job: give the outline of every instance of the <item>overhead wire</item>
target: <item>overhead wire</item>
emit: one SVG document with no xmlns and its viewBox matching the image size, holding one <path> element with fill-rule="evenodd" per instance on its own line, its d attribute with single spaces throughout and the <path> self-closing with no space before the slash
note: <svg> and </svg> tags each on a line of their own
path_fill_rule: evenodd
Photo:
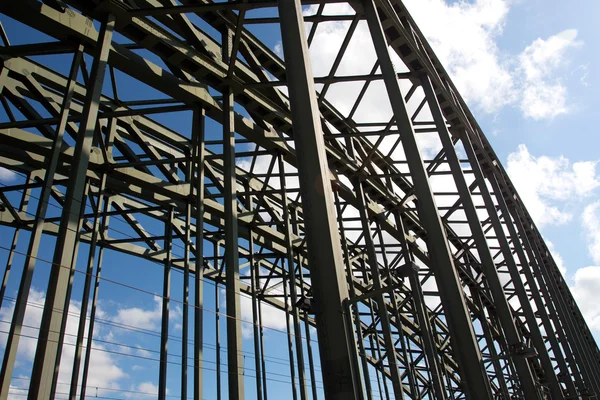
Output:
<svg viewBox="0 0 600 400">
<path fill-rule="evenodd" d="M 105 343 L 130 348 L 134 350 L 146 351 L 154 353 L 160 353 L 159 351 L 138 346 L 129 345 L 122 343 L 118 343 L 97 338 L 92 339 L 99 343 Z M 129 331 L 150 335 L 156 337 L 160 337 L 160 332 L 142 329 L 140 328 L 123 324 L 119 324 L 119 328 Z M 289 360 L 278 357 L 265 355 L 266 361 L 276 364 L 283 365 L 289 365 Z M 217 346 L 222 352 L 227 352 L 228 348 L 225 346 L 218 346 L 216 344 L 204 342 L 201 344 L 213 350 L 217 350 Z M 44 304 L 27 301 L 26 305 L 43 310 Z M 246 351 L 238 351 L 243 357 L 254 358 L 254 353 Z M 96 318 L 95 321 L 99 323 L 111 326 L 113 321 Z M 168 335 L 169 339 L 178 342 L 182 342 L 181 338 L 173 335 Z M 67 314 L 73 317 L 79 317 L 79 313 L 69 311 Z M 38 327 L 30 325 L 22 324 L 22 326 L 34 329 L 38 329 Z M 16 304 L 16 298 L 6 297 L 6 299 Z M 5 323 L 9 324 L 12 322 L 8 320 L 0 320 L 0 323 Z M 167 356 L 179 357 L 181 355 L 172 353 Z M 66 333 L 64 335 L 75 337 L 78 335 Z M 193 340 L 188 340 L 188 345 L 193 344 Z M 85 320 L 91 320 L 88 316 Z M 60 312 L 60 309 L 55 309 L 53 309 Z M 188 357 L 188 359 L 193 359 L 193 357 Z M 82 339 L 87 339 L 87 336 Z"/>
<path fill-rule="evenodd" d="M 213 310 L 202 308 L 204 310 L 228 318 L 232 318 L 238 320 L 243 323 L 256 325 L 262 328 L 285 334 L 289 336 L 295 336 L 295 334 L 291 332 L 288 332 L 274 328 L 262 325 L 256 324 L 256 323 L 244 320 L 241 318 L 234 318 L 225 314 L 217 312 Z M 163 298 L 164 297 L 152 292 L 119 282 L 105 278 L 99 278 L 99 279 L 118 285 L 126 287 L 130 289 L 135 290 L 149 294 L 156 297 Z M 74 272 L 95 277 L 95 275 L 82 271 L 74 269 Z M 43 259 L 39 257 L 36 257 L 37 260 L 54 265 L 54 263 L 48 260 Z M 122 234 L 131 238 L 133 237 L 123 232 L 117 230 L 113 228 L 112 230 Z M 317 343 L 317 341 L 309 338 L 305 338 L 300 334 L 301 339 L 306 340 Z M 206 281 L 205 279 L 204 283 L 209 283 L 217 288 L 218 284 L 211 281 Z M 176 302 L 186 306 L 183 302 L 175 299 L 169 298 L 170 301 Z M 252 299 L 252 297 L 247 295 L 244 292 L 239 294 L 247 298 Z M 14 250 L 13 251 L 19 254 L 27 256 L 25 253 Z M 11 250 L 1 245 L 0 248 L 9 251 Z M 48 203 L 56 208 L 61 208 L 54 204 Z M 23 194 L 24 190 L 14 190 Z M 40 199 L 30 194 L 28 196 L 35 198 L 39 200 Z M 148 260 L 153 263 L 160 264 L 153 260 Z M 72 269 L 65 266 L 58 265 L 63 268 Z M 197 306 L 188 304 L 187 306 L 195 307 Z M 92 207 L 86 204 L 87 209 Z M 36 215 L 30 213 L 26 213 L 34 216 Z M 8 186 L 1 183 L 2 186 Z M 121 220 L 123 223 L 128 223 L 122 220 Z M 210 259 L 215 257 L 206 257 Z M 227 291 L 227 287 L 223 290 Z M 182 273 L 182 271 L 175 270 Z M 239 281 L 243 282 L 240 278 Z M 144 240 L 142 237 L 140 240 Z M 111 229 L 110 227 L 107 229 Z"/>
</svg>

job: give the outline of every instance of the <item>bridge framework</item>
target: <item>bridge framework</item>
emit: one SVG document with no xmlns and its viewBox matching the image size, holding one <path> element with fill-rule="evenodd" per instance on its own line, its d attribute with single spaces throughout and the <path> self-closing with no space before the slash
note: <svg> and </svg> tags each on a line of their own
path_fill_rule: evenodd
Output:
<svg viewBox="0 0 600 400">
<path fill-rule="evenodd" d="M 32 399 L 110 397 L 116 388 L 94 386 L 94 353 L 109 351 L 97 334 L 99 324 L 108 323 L 98 313 L 103 288 L 112 284 L 160 300 L 159 315 L 150 360 L 158 397 L 203 398 L 386 399 L 571 399 L 600 397 L 600 351 L 551 254 L 491 146 L 401 0 L 322 1 L 92 0 L 0 2 L 3 21 L 0 78 L 0 166 L 17 178 L 0 186 L 0 222 L 4 239 L 0 247 L 5 262 L 0 301 L 7 314 L 0 387 L 0 400 L 19 395 Z M 103 260 L 116 255 L 139 258 L 144 268 L 158 270 L 159 291 L 152 292 L 114 277 L 116 267 L 125 276 L 128 265 L 115 266 Z M 333 26 L 345 29 L 341 43 L 329 46 L 333 56 L 324 76 L 314 74 L 316 37 Z M 349 50 L 356 39 L 365 37 L 373 57 L 369 73 L 359 72 Z M 28 378 L 18 372 L 25 340 L 35 342 Z M 39 325 L 31 327 L 26 318 L 32 305 L 42 309 Z M 269 347 L 274 336 L 286 357 L 274 358 Z M 33 303 L 35 285 L 44 286 L 44 305 Z M 334 95 L 342 85 L 352 85 L 351 99 Z M 280 35 L 280 52 L 274 51 L 267 35 Z M 268 317 L 273 313 L 286 322 L 275 325 Z M 171 322 L 180 311 L 180 328 Z M 149 395 L 139 388 L 128 395 Z"/>
</svg>

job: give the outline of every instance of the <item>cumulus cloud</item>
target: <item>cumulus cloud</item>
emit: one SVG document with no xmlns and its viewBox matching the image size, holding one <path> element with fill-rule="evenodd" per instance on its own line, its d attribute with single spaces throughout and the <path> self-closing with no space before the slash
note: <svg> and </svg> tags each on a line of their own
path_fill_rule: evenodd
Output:
<svg viewBox="0 0 600 400">
<path fill-rule="evenodd" d="M 572 163 L 566 158 L 561 156 L 555 158 L 544 156 L 537 157 L 530 154 L 526 146 L 522 143 L 515 152 L 509 154 L 507 162 L 507 171 L 518 192 L 537 225 L 560 225 L 572 220 L 572 214 L 568 209 L 568 205 L 590 195 L 600 184 L 596 171 L 596 162 L 589 161 Z"/>
<path fill-rule="evenodd" d="M 154 296 L 154 307 L 149 309 L 139 308 L 141 307 L 122 308 L 118 309 L 113 321 L 123 324 L 146 330 L 157 330 L 161 322 L 162 306 L 162 297 Z M 170 308 L 169 318 L 171 321 L 180 319 L 182 312 L 181 307 L 177 304 L 171 303 Z M 175 327 L 179 326 L 175 323 Z"/>
<path fill-rule="evenodd" d="M 17 360 L 15 372 L 17 372 L 20 366 L 26 366 L 31 367 L 37 346 L 37 339 L 43 311 L 43 305 L 45 301 L 45 293 L 32 289 L 30 293 L 17 354 Z M 106 347 L 102 344 L 92 341 L 92 350 L 90 363 L 91 367 L 87 383 L 89 387 L 99 388 L 98 393 L 105 394 L 120 387 L 120 382 L 128 376 L 118 365 L 117 361 L 113 355 L 105 351 Z M 60 366 L 58 392 L 68 392 L 69 386 L 63 382 L 69 382 L 75 353 L 75 343 L 79 322 L 80 304 L 72 301 L 69 307 L 69 316 L 67 322 L 65 341 Z M 14 302 L 0 309 L 1 331 L 8 332 L 9 325 L 14 309 Z M 15 375 L 17 379 L 13 378 L 14 394 L 27 394 L 29 383 L 28 377 L 19 377 Z M 1 333 L 0 338 L 1 347 L 5 347 L 7 333 Z"/>
<path fill-rule="evenodd" d="M 152 382 L 147 381 L 137 384 L 139 385 L 132 385 L 130 388 L 128 393 L 125 393 L 126 397 L 131 398 L 138 399 L 157 398 L 158 392 L 158 386 Z M 169 392 L 167 389 L 167 393 Z"/>
<path fill-rule="evenodd" d="M 3 167 L 0 167 L 0 183 L 7 183 L 11 182 L 16 179 L 17 175 L 16 173 Z"/>
<path fill-rule="evenodd" d="M 582 216 L 582 223 L 588 242 L 588 252 L 595 264 L 600 264 L 600 201 L 597 201 L 585 207 Z"/>
<path fill-rule="evenodd" d="M 351 21 L 340 21 L 319 23 L 309 50 L 312 70 L 315 77 L 328 77 L 332 72 L 337 76 L 351 76 L 366 75 L 372 72 L 377 60 L 367 23 L 363 20 L 357 24 L 342 58 L 333 70 L 339 50 L 349 34 L 351 25 Z M 378 128 L 360 128 L 364 131 L 371 129 L 380 129 L 392 119 L 392 112 L 384 82 L 378 79 L 370 82 L 362 96 L 360 104 L 352 110 L 364 86 L 365 81 L 339 82 L 326 87 L 322 84 L 316 85 L 319 95 L 330 103 L 345 117 L 350 117 L 358 123 L 381 124 Z M 429 158 L 433 157 L 441 147 L 438 138 L 424 133 L 417 136 L 419 146 L 424 155 Z M 402 146 L 393 146 L 398 137 L 394 135 L 383 138 L 378 148 L 385 154 L 394 148 L 391 157 L 395 159 L 405 159 Z M 352 15 L 356 12 L 347 4 L 326 5 L 323 15 Z M 409 113 L 415 112 L 424 95 L 420 89 L 406 102 Z M 397 72 L 409 71 L 394 51 L 389 53 Z M 400 79 L 399 84 L 402 92 L 406 94 L 413 84 L 406 79 Z M 430 121 L 431 117 L 428 107 L 424 107 L 416 119 Z M 315 14 L 319 6 L 310 6 L 303 11 L 305 15 Z M 313 24 L 307 23 L 307 33 L 311 30 Z M 281 56 L 281 46 L 275 48 Z M 327 126 L 335 133 L 335 127 Z"/>
<path fill-rule="evenodd" d="M 537 38 L 520 52 L 499 47 L 498 40 L 502 35 L 510 10 L 511 0 L 482 0 L 451 2 L 440 0 L 404 0 L 405 4 L 468 104 L 487 113 L 495 113 L 507 106 L 518 106 L 525 117 L 538 120 L 549 119 L 569 111 L 567 104 L 567 89 L 560 79 L 560 75 L 567 64 L 566 52 L 583 44 L 577 40 L 577 29 L 568 29 L 546 38 Z M 328 74 L 350 25 L 349 21 L 320 23 L 310 49 L 314 76 L 324 76 Z M 358 26 L 338 70 L 338 75 L 365 74 L 370 71 L 375 57 L 366 22 L 362 21 Z M 334 85 L 329 92 L 336 101 L 336 106 L 344 115 L 349 111 L 360 90 L 360 83 L 347 82 Z M 354 10 L 345 4 L 326 5 L 324 15 L 354 15 Z M 366 107 L 363 115 L 385 117 L 392 115 L 388 105 L 377 102 L 377 107 Z M 374 99 L 385 94 L 383 85 L 375 83 L 369 90 Z M 312 6 L 305 9 L 305 15 L 313 14 L 318 6 Z M 404 66 L 396 58 L 395 65 L 400 69 Z M 358 109 L 356 117 L 359 121 L 362 113 Z"/>
<path fill-rule="evenodd" d="M 503 57 L 496 40 L 501 34 L 509 12 L 509 2 L 505 0 L 477 0 L 473 2 L 455 2 L 448 4 L 443 0 L 409 0 L 404 2 L 431 45 L 436 54 L 451 76 L 455 84 L 466 101 L 490 113 L 496 112 L 502 107 L 514 102 L 518 95 L 515 85 L 515 81 L 509 65 L 501 60 L 508 58 Z"/>
<path fill-rule="evenodd" d="M 551 255 L 557 266 L 562 275 L 565 276 L 567 271 L 565 265 L 563 257 L 559 254 L 556 248 L 552 242 L 546 239 L 544 240 L 551 254 Z"/>
<path fill-rule="evenodd" d="M 548 119 L 568 112 L 569 110 L 566 104 L 567 94 L 567 89 L 554 74 L 557 69 L 566 64 L 565 54 L 568 49 L 581 46 L 582 42 L 576 40 L 578 30 L 568 29 L 557 34 L 545 40 L 538 38 L 519 55 L 520 69 L 524 76 L 523 95 L 520 105 L 523 115 L 535 119 Z"/>
<path fill-rule="evenodd" d="M 600 333 L 600 302 L 597 301 L 600 290 L 600 266 L 588 266 L 590 267 L 581 268 L 575 273 L 571 290 L 590 328 Z"/>
<path fill-rule="evenodd" d="M 137 345 L 132 350 L 116 344 L 136 340 L 135 333 L 123 331 L 116 340 L 113 330 L 108 330 L 96 323 L 87 384 L 89 396 L 113 397 L 116 391 L 123 390 L 123 395 L 128 398 L 156 398 L 157 388 L 153 382 L 145 381 L 148 377 L 134 373 L 145 368 L 137 364 L 130 367 L 134 375 L 124 372 L 123 358 L 111 352 L 115 351 L 125 356 L 130 354 L 145 357 L 154 357 L 151 353 Z M 45 299 L 45 293 L 32 287 L 28 301 L 21 338 L 19 344 L 10 398 L 21 398 L 28 393 L 29 375 L 23 376 L 18 374 L 21 370 L 30 371 L 35 354 Z M 70 301 L 69 311 L 59 373 L 57 392 L 68 394 L 75 351 L 75 346 L 81 308 L 81 304 L 76 301 Z M 149 309 L 139 308 L 120 308 L 114 316 L 98 308 L 97 317 L 103 320 L 109 320 L 140 328 L 155 328 L 160 322 L 160 299 L 157 299 L 153 308 Z M 14 303 L 8 303 L 0 311 L 0 349 L 6 346 L 7 334 L 14 309 Z M 171 320 L 172 324 L 181 317 L 181 308 L 171 306 Z M 89 328 L 89 322 L 86 326 L 86 332 Z"/>
<path fill-rule="evenodd" d="M 568 112 L 567 101 L 567 89 L 561 81 L 559 74 L 562 68 L 568 64 L 566 54 L 570 49 L 581 47 L 583 42 L 576 40 L 578 32 L 574 29 L 568 29 L 546 38 L 537 38 L 519 54 L 509 52 L 499 48 L 497 40 L 501 35 L 509 13 L 511 0 L 477 0 L 473 2 L 455 2 L 448 4 L 442 0 L 409 0 L 405 3 L 451 76 L 459 90 L 468 103 L 492 113 L 508 105 L 518 105 L 524 117 L 538 120 L 549 119 Z M 504 61 L 516 58 L 517 62 Z"/>
<path fill-rule="evenodd" d="M 286 321 L 285 312 L 263 302 L 260 302 L 262 317 L 262 326 L 268 328 L 280 331 L 286 331 Z M 249 321 L 242 323 L 242 333 L 244 338 L 252 338 L 254 328 L 251 322 L 252 320 L 252 299 L 247 296 L 240 296 L 240 302 L 241 312 L 243 321 Z M 267 330 L 265 334 L 269 334 L 269 330 Z"/>
</svg>

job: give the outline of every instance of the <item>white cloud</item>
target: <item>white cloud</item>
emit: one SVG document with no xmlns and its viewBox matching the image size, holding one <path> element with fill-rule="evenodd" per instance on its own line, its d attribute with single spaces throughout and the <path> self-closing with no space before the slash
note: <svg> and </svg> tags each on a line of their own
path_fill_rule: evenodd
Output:
<svg viewBox="0 0 600 400">
<path fill-rule="evenodd" d="M 19 342 L 15 372 L 22 366 L 30 366 L 35 355 L 39 330 L 45 299 L 45 293 L 31 289 L 24 320 L 21 338 Z M 102 388 L 97 393 L 109 393 L 106 389 L 118 389 L 120 381 L 128 376 L 119 366 L 113 355 L 104 351 L 105 347 L 101 344 L 93 341 L 92 345 L 93 349 L 90 362 L 91 367 L 87 382 L 87 386 Z M 58 392 L 68 392 L 68 385 L 61 382 L 69 382 L 75 353 L 75 343 L 79 322 L 80 304 L 72 301 L 69 307 L 69 316 L 67 322 L 65 341 L 61 359 L 58 382 Z M 14 302 L 0 310 L 0 321 L 10 321 L 14 308 Z M 16 393 L 26 393 L 29 385 L 28 379 L 13 379 L 14 386 L 25 390 L 13 392 Z M 0 322 L 2 331 L 8 331 L 9 322 Z M 3 332 L 0 336 L 0 342 L 4 347 L 7 334 Z"/>
<path fill-rule="evenodd" d="M 544 240 L 551 254 L 553 259 L 562 275 L 565 276 L 567 271 L 565 266 L 563 257 L 559 254 L 553 243 L 551 241 L 544 239 L 546 240 Z"/>
<path fill-rule="evenodd" d="M 128 375 L 119 364 L 125 359 L 104 350 L 117 351 L 124 356 L 131 355 L 154 358 L 151 353 L 139 346 L 130 349 L 117 344 L 139 339 L 135 333 L 123 330 L 116 339 L 113 329 L 108 331 L 100 324 L 96 324 L 87 385 L 94 395 L 101 396 L 114 397 L 115 391 L 126 389 L 122 395 L 129 398 L 156 398 L 157 388 L 152 382 L 143 381 L 148 378 L 138 372 L 146 367 L 137 364 L 130 367 L 136 375 Z M 36 350 L 38 333 L 45 300 L 45 294 L 32 288 L 29 296 L 22 333 L 18 349 L 14 377 L 11 386 L 11 398 L 24 398 L 16 394 L 27 394 L 30 377 L 17 375 L 21 369 L 30 370 Z M 71 376 L 81 305 L 76 301 L 71 301 L 58 379 L 58 392 L 68 393 Z M 155 296 L 155 307 L 149 310 L 138 308 L 122 308 L 114 315 L 109 315 L 101 309 L 97 309 L 97 317 L 103 320 L 110 320 L 139 328 L 154 329 L 160 324 L 161 299 Z M 8 303 L 0 311 L 0 331 L 7 332 L 14 308 L 14 303 Z M 175 323 L 181 316 L 181 307 L 177 304 L 171 307 L 171 323 Z M 7 333 L 0 333 L 0 348 L 5 346 Z M 128 386 L 123 385 L 128 382 Z"/>
<path fill-rule="evenodd" d="M 512 0 L 481 0 L 453 2 L 449 4 L 443 0 L 405 0 L 404 2 L 468 104 L 487 113 L 496 113 L 506 106 L 519 107 L 524 117 L 538 120 L 553 118 L 570 110 L 567 104 L 568 90 L 560 78 L 568 59 L 567 52 L 571 49 L 582 46 L 575 29 L 568 29 L 547 38 L 537 38 L 522 50 L 500 48 L 498 40 L 501 36 L 510 11 Z M 313 74 L 317 77 L 329 75 L 334 61 L 351 25 L 349 21 L 319 23 L 310 48 Z M 371 70 L 376 59 L 366 21 L 360 21 L 336 72 L 338 76 L 368 74 Z M 380 99 L 387 97 L 383 81 L 373 81 L 352 118 L 359 122 L 389 121 L 392 113 L 389 103 Z M 362 88 L 362 82 L 346 82 L 330 85 L 326 97 L 343 115 L 348 115 Z M 347 4 L 326 5 L 324 15 L 352 15 L 355 11 Z M 425 155 L 435 154 L 439 148 L 439 144 L 419 135 L 421 149 Z M 422 97 L 422 92 L 417 91 L 408 105 L 409 110 L 414 110 Z M 407 69 L 394 52 L 391 57 L 399 72 Z M 305 16 L 316 12 L 318 6 L 311 6 L 304 9 Z M 399 145 L 395 158 L 403 159 L 402 149 Z M 404 94 L 408 89 L 408 83 L 400 80 Z M 382 143 L 380 149 L 384 150 L 392 146 L 388 143 Z M 281 46 L 277 45 L 276 49 L 281 55 Z M 321 91 L 322 85 L 317 85 L 317 89 Z M 307 26 L 307 33 L 311 26 L 310 22 Z"/>
<path fill-rule="evenodd" d="M 142 329 L 152 330 L 156 330 L 161 322 L 162 306 L 162 298 L 158 296 L 153 297 L 155 303 L 153 309 L 143 309 L 138 307 L 124 308 L 119 309 L 114 317 L 114 321 L 118 322 L 118 323 Z M 169 318 L 171 321 L 180 319 L 182 311 L 180 305 L 172 303 L 171 301 L 170 308 Z M 173 326 L 177 327 L 178 323 Z"/>
<path fill-rule="evenodd" d="M 129 390 L 130 391 L 125 393 L 126 397 L 131 398 L 137 398 L 141 399 L 150 398 L 157 398 L 158 392 L 158 386 L 151 382 L 147 381 L 141 383 L 137 385 L 132 385 Z M 167 393 L 169 392 L 167 389 Z"/>
<path fill-rule="evenodd" d="M 260 302 L 262 315 L 262 326 L 268 328 L 280 331 L 286 331 L 286 319 L 284 311 L 278 309 L 263 302 Z M 249 296 L 242 295 L 240 298 L 240 303 L 242 318 L 242 320 L 248 322 L 242 322 L 242 333 L 244 338 L 252 338 L 254 328 L 251 322 L 253 320 L 252 315 L 252 300 Z M 269 334 L 269 329 L 264 333 Z"/>
<path fill-rule="evenodd" d="M 600 266 L 590 266 L 577 270 L 573 279 L 573 284 L 570 289 L 582 312 L 590 328 L 600 333 L 600 302 L 597 301 L 600 290 Z"/>
<path fill-rule="evenodd" d="M 497 39 L 502 35 L 512 0 L 476 0 L 472 2 L 461 1 L 448 4 L 443 0 L 405 0 L 404 2 L 450 75 L 462 95 L 468 103 L 489 113 L 493 113 L 508 105 L 519 105 L 523 116 L 537 120 L 548 119 L 568 112 L 567 101 L 567 89 L 557 75 L 567 63 L 566 51 L 581 46 L 582 42 L 576 40 L 577 30 L 567 29 L 545 39 L 537 38 L 519 54 L 499 48 Z"/>
<path fill-rule="evenodd" d="M 155 299 L 155 308 L 148 310 L 136 307 L 119 309 L 114 319 L 117 322 L 138 328 L 151 330 L 157 327 L 161 319 L 161 299 L 157 297 Z"/>
<path fill-rule="evenodd" d="M 502 107 L 514 102 L 518 94 L 515 88 L 515 83 L 508 64 L 502 60 L 508 58 L 503 56 L 496 43 L 497 37 L 501 35 L 509 10 L 509 0 L 477 0 L 473 2 L 455 2 L 449 5 L 444 0 L 404 0 L 405 5 L 425 35 L 440 60 L 447 70 L 461 94 L 467 102 L 481 108 L 488 113 L 496 112 Z"/>
<path fill-rule="evenodd" d="M 600 264 L 600 201 L 597 201 L 585 207 L 582 216 L 582 224 L 584 228 L 588 242 L 588 252 L 595 264 Z"/>
<path fill-rule="evenodd" d="M 310 54 L 312 70 L 315 77 L 321 77 L 329 75 L 340 48 L 348 33 L 351 22 L 347 21 L 322 22 L 318 26 L 310 48 Z M 376 61 L 376 55 L 366 21 L 360 21 L 357 26 L 349 42 L 346 50 L 335 72 L 335 76 L 353 76 L 370 74 Z M 354 121 L 361 123 L 388 123 L 392 117 L 392 112 L 384 82 L 380 79 L 370 83 L 352 117 Z M 333 105 L 344 117 L 349 115 L 364 85 L 362 81 L 335 83 L 328 87 L 325 99 Z M 417 138 L 421 151 L 429 158 L 433 157 L 441 147 L 438 139 L 427 134 L 419 134 Z M 324 14 L 331 15 L 351 15 L 356 12 L 347 4 L 327 5 Z M 407 103 L 408 113 L 415 111 L 423 97 L 423 91 L 419 89 Z M 378 147 L 385 155 L 391 149 L 397 139 L 396 135 L 386 137 Z M 389 52 L 397 72 L 407 71 L 408 69 L 394 52 Z M 401 145 L 396 147 L 392 155 L 394 159 L 401 160 L 405 159 Z M 399 80 L 402 93 L 407 93 L 413 84 L 407 80 Z M 431 121 L 429 109 L 425 106 L 417 119 Z M 304 15 L 314 14 L 319 6 L 312 6 L 305 9 Z M 321 91 L 324 85 L 317 85 L 317 90 Z M 311 24 L 307 24 L 307 32 L 309 32 Z M 376 136 L 371 138 L 372 142 L 377 140 Z"/>
<path fill-rule="evenodd" d="M 0 182 L 3 183 L 8 183 L 16 179 L 17 175 L 16 173 L 3 167 L 0 167 Z"/>
<path fill-rule="evenodd" d="M 536 157 L 530 154 L 526 146 L 521 143 L 516 152 L 509 154 L 507 162 L 507 171 L 518 192 L 537 225 L 558 225 L 566 223 L 572 219 L 572 214 L 568 209 L 568 205 L 590 195 L 600 184 L 596 172 L 596 162 L 576 162 L 571 164 L 567 158 L 561 156 L 555 158 L 544 156 Z"/>
<path fill-rule="evenodd" d="M 583 44 L 576 40 L 578 30 L 568 29 L 546 39 L 538 38 L 522 52 L 519 58 L 520 70 L 523 74 L 524 81 L 523 88 L 523 95 L 520 105 L 521 110 L 525 116 L 535 119 L 548 119 L 570 111 L 566 105 L 567 89 L 557 78 L 553 77 L 555 71 L 566 64 L 565 54 L 568 49 L 581 46 Z"/>
<path fill-rule="evenodd" d="M 580 46 L 581 42 L 576 41 L 577 34 L 577 30 L 573 29 L 567 29 L 545 40 L 539 38 L 526 48 L 520 56 L 520 64 L 525 74 L 525 78 L 530 81 L 547 78 L 551 74 L 553 69 L 565 62 L 564 57 L 564 51 L 573 46 Z"/>
<path fill-rule="evenodd" d="M 523 98 L 520 106 L 522 111 L 525 116 L 538 120 L 545 119 L 550 119 L 558 115 L 567 113 L 568 109 L 566 105 L 566 95 L 567 91 L 565 87 L 559 83 L 553 84 L 547 84 L 543 83 L 537 84 L 532 84 L 525 87 L 523 93 Z"/>
</svg>

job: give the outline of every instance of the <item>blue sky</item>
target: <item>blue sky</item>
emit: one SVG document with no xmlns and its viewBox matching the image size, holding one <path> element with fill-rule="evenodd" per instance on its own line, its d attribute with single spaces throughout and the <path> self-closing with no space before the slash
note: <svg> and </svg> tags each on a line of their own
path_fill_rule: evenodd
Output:
<svg viewBox="0 0 600 400">
<path fill-rule="evenodd" d="M 405 0 L 406 4 L 454 80 L 510 175 L 545 238 L 552 243 L 553 251 L 595 335 L 600 334 L 600 307 L 595 296 L 600 290 L 600 204 L 595 110 L 600 107 L 598 95 L 600 60 L 595 44 L 600 37 L 600 2 L 592 0 L 572 1 L 568 6 L 556 0 L 476 0 L 468 2 L 445 2 L 441 0 Z M 137 398 L 156 391 L 156 375 L 149 376 L 148 371 L 156 371 L 156 360 L 159 339 L 155 335 L 160 326 L 160 306 L 152 295 L 106 281 L 100 291 L 100 318 L 107 323 L 98 323 L 96 347 L 114 352 L 95 352 L 94 364 L 100 373 L 93 376 L 94 383 L 106 395 L 119 390 L 124 397 Z M 106 251 L 103 276 L 107 279 L 130 285 L 151 293 L 161 293 L 162 267 Z M 285 329 L 285 320 L 266 310 L 270 318 L 266 334 L 270 389 L 275 393 L 285 387 L 276 380 L 288 374 Z M 214 367 L 216 338 L 214 334 L 215 296 L 223 298 L 208 281 L 206 287 L 206 363 L 207 398 L 214 398 Z M 326 52 L 344 36 L 344 24 L 334 25 L 318 32 L 311 51 L 315 76 L 326 75 L 331 55 Z M 367 73 L 370 68 L 363 53 L 368 38 L 358 37 L 340 68 L 350 73 Z M 14 43 L 33 41 L 35 37 L 1 15 L 2 22 Z M 47 266 L 40 262 L 35 275 L 33 300 L 43 303 Z M 24 339 L 16 378 L 27 376 L 34 346 Z M 278 52 L 279 32 L 270 27 L 251 30 Z M 189 134 L 190 113 L 179 113 L 180 118 L 160 121 Z M 175 337 L 181 336 L 181 306 L 175 302 L 170 329 Z M 17 256 L 7 295 L 14 297 L 23 257 Z M 344 109 L 347 91 L 330 89 L 331 100 Z M 170 367 L 170 395 L 179 393 L 177 366 Z M 44 238 L 40 258 L 51 259 L 53 238 Z M 0 169 L 0 182 L 16 183 L 20 178 Z M 0 320 L 9 320 L 12 304 L 7 300 L 0 311 Z M 380 113 L 377 103 L 357 112 L 366 117 Z M 33 326 L 39 318 L 41 309 L 32 307 L 26 316 Z M 78 268 L 83 269 L 87 248 L 81 245 Z M 80 274 L 76 276 L 74 293 L 80 293 L 84 278 Z M 180 354 L 180 342 L 172 340 L 169 353 Z M 181 287 L 181 273 L 173 272 L 173 286 Z M 0 227 L 3 246 L 12 232 Z M 27 233 L 20 240 L 19 251 L 26 251 Z M 249 301 L 243 298 L 242 304 L 248 320 Z M 25 380 L 15 379 L 14 387 L 26 387 Z M 249 355 L 245 361 L 252 375 L 253 360 Z M 252 348 L 247 326 L 245 348 Z M 0 248 L 0 263 L 5 264 L 6 252 Z M 80 305 L 73 301 L 71 312 L 77 313 Z M 331 6 L 329 13 L 348 12 Z M 115 341 L 127 344 L 127 348 L 111 345 Z M 116 223 L 113 228 L 126 230 L 125 225 Z M 0 322 L 0 330 L 7 330 L 7 324 Z M 122 326 L 137 326 L 136 332 Z M 70 329 L 77 329 L 74 318 Z M 250 388 L 254 379 L 246 378 Z M 53 62 L 62 66 L 65 74 L 64 62 Z M 154 225 L 155 233 L 163 228 Z M 1 121 L 7 120 L 2 110 Z M 317 381 L 322 380 L 317 368 Z"/>
</svg>

